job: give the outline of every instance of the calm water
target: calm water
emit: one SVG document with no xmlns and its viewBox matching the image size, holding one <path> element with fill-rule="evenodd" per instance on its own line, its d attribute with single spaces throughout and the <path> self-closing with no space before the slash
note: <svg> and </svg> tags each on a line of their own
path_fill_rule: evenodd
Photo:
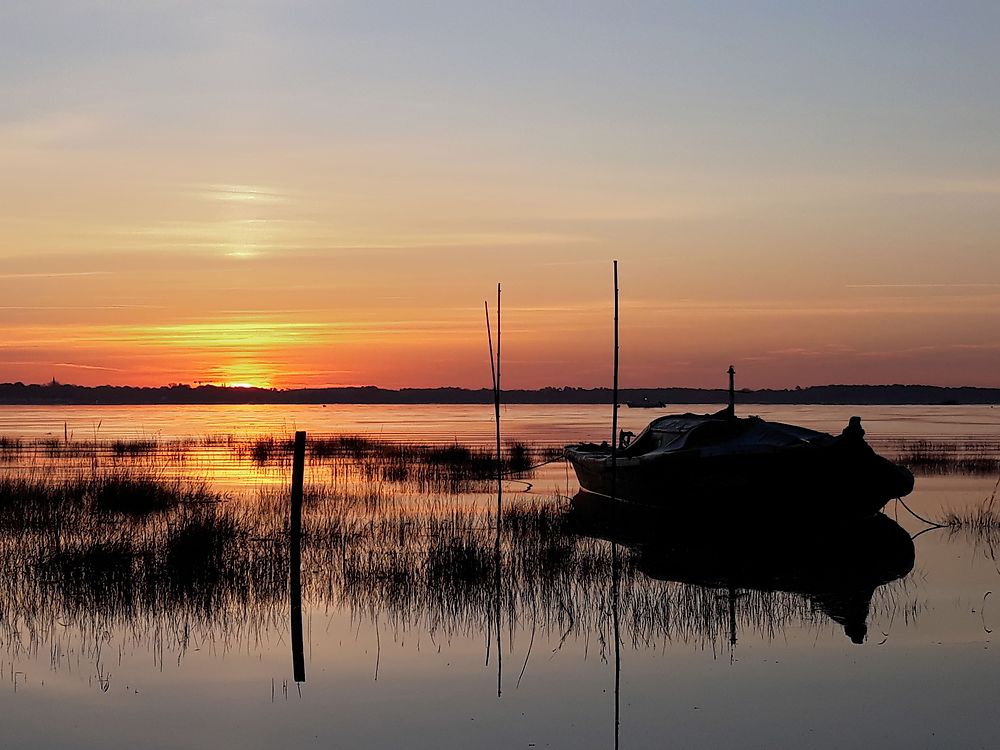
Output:
<svg viewBox="0 0 1000 750">
<path fill-rule="evenodd" d="M 304 682 L 294 682 L 286 588 L 205 582 L 175 599 L 126 601 L 54 582 L 45 574 L 17 569 L 18 538 L 5 543 L 0 611 L 3 742 L 10 747 L 497 747 L 614 747 L 616 664 L 613 614 L 618 613 L 620 746 L 624 748 L 681 747 L 1000 747 L 994 715 L 1000 664 L 991 634 L 1000 624 L 1000 571 L 989 538 L 937 529 L 916 537 L 913 572 L 874 590 L 863 644 L 851 643 L 835 607 L 811 595 L 655 581 L 658 563 L 625 546 L 626 570 L 616 588 L 605 564 L 610 543 L 590 538 L 544 547 L 544 574 L 519 567 L 517 546 L 509 547 L 497 595 L 489 577 L 454 579 L 422 567 L 419 579 L 401 583 L 399 570 L 378 566 L 396 554 L 391 545 L 364 549 L 371 577 L 355 577 L 357 550 L 308 548 L 303 551 Z M 152 438 L 168 441 L 230 434 L 239 438 L 304 429 L 313 434 L 355 433 L 426 442 L 490 442 L 492 426 L 490 407 L 253 407 L 130 407 L 0 408 L 0 436 L 74 441 Z M 981 407 L 747 407 L 759 415 L 838 433 L 853 413 L 861 415 L 871 443 L 888 452 L 900 439 L 994 446 L 1000 433 L 1000 410 Z M 233 501 L 288 482 L 287 464 L 257 466 L 211 440 L 159 470 L 206 479 L 230 493 Z M 518 406 L 504 410 L 507 436 L 552 444 L 605 437 L 609 420 L 606 407 Z M 920 477 L 907 505 L 928 518 L 974 504 L 991 495 L 997 477 L 946 474 Z M 505 500 L 561 504 L 578 489 L 571 474 L 559 463 L 543 467 L 528 484 L 507 482 Z M 89 458 L 53 459 L 31 454 L 0 468 L 8 473 L 49 471 L 56 464 L 86 469 Z M 496 500 L 489 488 L 469 488 L 445 499 L 446 507 L 488 510 Z M 364 479 L 336 476 L 318 461 L 309 466 L 308 482 L 365 489 Z M 926 527 L 892 502 L 886 514 L 913 535 Z M 656 412 L 621 410 L 622 427 L 638 431 Z M 402 505 L 435 499 L 435 490 L 407 488 Z M 848 539 L 835 553 L 849 562 L 859 552 Z"/>
</svg>

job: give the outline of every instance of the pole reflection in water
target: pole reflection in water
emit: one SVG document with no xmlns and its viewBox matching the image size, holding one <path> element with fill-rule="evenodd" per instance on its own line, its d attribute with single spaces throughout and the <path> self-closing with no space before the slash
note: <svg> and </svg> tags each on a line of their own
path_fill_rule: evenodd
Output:
<svg viewBox="0 0 1000 750">
<path fill-rule="evenodd" d="M 498 490 L 498 507 L 496 519 L 495 566 L 495 590 L 494 594 L 495 602 L 496 641 L 497 655 L 497 697 L 502 696 L 502 655 L 501 632 L 501 613 L 502 579 L 501 530 L 501 522 L 500 505 L 502 501 L 502 490 Z"/>
<path fill-rule="evenodd" d="M 304 646 L 302 614 L 301 557 L 301 528 L 306 432 L 299 431 L 295 433 L 291 489 L 291 508 L 289 542 L 290 546 L 289 562 L 290 566 L 290 622 L 294 680 L 298 683 L 305 682 Z"/>
<path fill-rule="evenodd" d="M 612 542 L 613 553 L 612 558 L 612 611 L 615 657 L 615 677 L 614 694 L 615 706 L 614 747 L 619 748 L 620 721 L 620 693 L 621 659 L 620 614 L 620 561 L 617 542 Z"/>
</svg>

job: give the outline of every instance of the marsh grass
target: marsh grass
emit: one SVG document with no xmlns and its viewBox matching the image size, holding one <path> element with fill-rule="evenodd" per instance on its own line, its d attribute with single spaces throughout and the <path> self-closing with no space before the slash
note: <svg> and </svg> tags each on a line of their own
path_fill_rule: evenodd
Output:
<svg viewBox="0 0 1000 750">
<path fill-rule="evenodd" d="M 356 474 L 367 482 L 377 481 L 412 485 L 423 491 L 439 490 L 451 492 L 470 491 L 495 479 L 497 472 L 496 455 L 492 447 L 455 443 L 440 445 L 385 440 L 356 435 L 310 437 L 307 446 L 308 456 L 313 464 L 326 466 L 335 472 Z M 529 475 L 535 464 L 553 460 L 562 455 L 548 448 L 536 447 L 523 442 L 510 441 L 503 448 L 501 470 L 506 477 L 521 478 Z M 293 441 L 266 436 L 236 444 L 234 451 L 238 457 L 247 457 L 260 468 L 274 463 L 283 467 L 290 459 Z"/>
<path fill-rule="evenodd" d="M 0 436 L 0 462 L 6 461 L 8 462 L 18 460 L 22 454 L 23 448 L 23 443 L 20 439 L 3 436 Z"/>
<path fill-rule="evenodd" d="M 112 441 L 110 445 L 111 450 L 115 456 L 121 457 L 130 456 L 132 457 L 153 454 L 162 448 L 158 440 L 148 438 L 146 439 L 132 439 L 128 440 L 122 439 Z"/>
<path fill-rule="evenodd" d="M 994 441 L 983 440 L 952 442 L 924 440 L 907 441 L 899 440 L 888 443 L 887 447 L 896 460 L 917 473 L 928 475 L 956 473 L 978 475 L 988 475 L 1000 472 L 1000 446 Z"/>
<path fill-rule="evenodd" d="M 222 496 L 211 489 L 208 483 L 165 478 L 153 472 L 132 467 L 112 467 L 92 474 L 78 473 L 66 478 L 38 470 L 20 474 L 0 476 L 0 530 L 57 529 L 70 524 L 80 524 L 85 517 L 107 516 L 111 514 L 141 516 L 164 511 L 185 504 L 208 504 L 220 502 Z"/>
<path fill-rule="evenodd" d="M 508 628 L 515 629 L 526 622 L 558 637 L 604 637 L 612 561 L 608 543 L 566 533 L 564 508 L 555 498 L 514 498 L 504 507 L 497 558 L 497 531 L 492 511 L 456 507 L 443 498 L 383 494 L 374 506 L 372 498 L 313 486 L 307 494 L 302 542 L 303 586 L 306 597 L 317 606 L 343 606 L 364 616 L 377 616 L 404 631 L 415 628 L 448 634 L 474 634 L 500 610 Z M 144 513 L 110 513 L 93 505 L 78 485 L 62 483 L 62 498 L 73 497 L 79 509 L 73 526 L 60 524 L 14 539 L 14 526 L 3 523 L 6 576 L 1 601 L 18 600 L 17 621 L 41 617 L 97 621 L 135 628 L 174 612 L 203 623 L 226 622 L 259 608 L 274 617 L 287 606 L 288 544 L 287 502 L 279 491 L 263 490 L 254 498 L 204 504 L 179 502 Z M 627 555 L 622 559 L 623 605 L 633 642 L 646 643 L 666 638 L 711 643 L 724 635 L 729 611 L 713 589 L 647 580 Z M 818 615 L 806 600 L 792 595 L 745 595 L 738 604 L 741 622 L 767 633 L 794 620 L 814 622 Z"/>
<path fill-rule="evenodd" d="M 1000 508 L 996 507 L 995 496 L 970 508 L 948 511 L 945 515 L 945 525 L 954 528 L 961 528 L 983 533 L 990 532 L 1000 534 Z"/>
<path fill-rule="evenodd" d="M 991 494 L 980 502 L 970 507 L 946 512 L 944 522 L 953 535 L 961 535 L 969 539 L 975 548 L 985 550 L 986 555 L 992 560 L 997 561 L 996 549 L 1000 548 L 1000 506 L 997 501 L 1000 490 L 1000 479 L 998 479 Z"/>
<path fill-rule="evenodd" d="M 206 482 L 195 482 L 178 479 L 166 479 L 153 473 L 139 471 L 129 468 L 116 467 L 87 480 L 87 491 L 94 510 L 99 512 L 141 515 L 164 511 L 176 505 L 214 503 L 220 500 L 219 495 L 211 490 Z"/>
<path fill-rule="evenodd" d="M 9 467 L 66 474 L 87 470 L 92 474 L 111 466 L 137 467 L 148 473 L 189 475 L 203 465 L 208 472 L 214 467 L 232 475 L 245 467 L 247 471 L 276 476 L 289 468 L 293 441 L 287 436 L 266 435 L 250 437 L 215 435 L 200 438 L 166 439 L 148 437 L 108 440 L 77 440 L 52 437 L 28 440 L 0 437 L 0 463 Z M 468 445 L 455 442 L 443 444 L 398 441 L 358 435 L 310 436 L 308 444 L 308 463 L 345 482 L 388 483 L 423 492 L 460 493 L 482 491 L 495 481 L 498 467 L 493 447 L 483 445 Z M 538 465 L 561 459 L 561 448 L 512 441 L 503 446 L 501 472 L 506 479 L 529 480 Z"/>
<path fill-rule="evenodd" d="M 557 646 L 574 638 L 605 653 L 611 634 L 608 615 L 613 562 L 609 542 L 572 533 L 563 499 L 536 495 L 506 495 L 498 532 L 494 496 L 459 494 L 469 487 L 491 486 L 496 466 L 491 450 L 451 445 L 419 446 L 349 437 L 312 442 L 311 465 L 326 472 L 326 480 L 305 486 L 301 544 L 303 596 L 311 608 L 349 611 L 351 618 L 377 620 L 401 635 L 411 632 L 474 637 L 494 630 L 498 611 L 511 643 L 517 631 L 528 628 L 548 634 Z M 287 630 L 290 550 L 287 489 L 265 485 L 237 497 L 220 494 L 206 481 L 173 478 L 157 467 L 164 443 L 153 452 L 123 451 L 111 461 L 62 477 L 43 466 L 0 474 L 0 641 L 29 649 L 61 641 L 69 624 L 96 644 L 104 632 L 155 633 L 183 654 L 194 630 L 211 642 L 242 641 L 247 648 L 269 627 L 282 634 Z M 648 579 L 627 549 L 620 559 L 622 635 L 633 646 L 684 642 L 715 650 L 727 642 L 731 603 L 715 588 Z M 742 591 L 732 604 L 740 629 L 775 638 L 786 627 L 816 627 L 827 620 L 816 603 L 796 593 Z M 509 443 L 505 448 L 505 470 L 529 475 L 533 463 L 547 459 L 541 450 Z M 259 440 L 226 440 L 212 446 L 257 463 Z M 274 439 L 258 452 L 265 465 L 285 460 L 286 441 Z"/>
</svg>

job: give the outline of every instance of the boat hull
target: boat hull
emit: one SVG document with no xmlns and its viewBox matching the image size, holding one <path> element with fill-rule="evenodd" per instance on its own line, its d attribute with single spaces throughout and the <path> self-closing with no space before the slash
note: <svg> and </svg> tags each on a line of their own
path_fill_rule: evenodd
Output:
<svg viewBox="0 0 1000 750">
<path fill-rule="evenodd" d="M 814 512 L 818 516 L 847 520 L 870 517 L 880 511 L 890 499 L 908 494 L 914 486 L 911 472 L 875 454 L 866 443 L 855 445 L 809 446 L 765 453 L 705 455 L 694 452 L 645 456 L 619 456 L 613 472 L 610 451 L 594 446 L 569 446 L 564 453 L 575 469 L 581 488 L 598 495 L 655 507 L 667 507 L 677 516 L 700 516 L 719 513 L 764 521 L 780 520 L 792 513 Z"/>
</svg>

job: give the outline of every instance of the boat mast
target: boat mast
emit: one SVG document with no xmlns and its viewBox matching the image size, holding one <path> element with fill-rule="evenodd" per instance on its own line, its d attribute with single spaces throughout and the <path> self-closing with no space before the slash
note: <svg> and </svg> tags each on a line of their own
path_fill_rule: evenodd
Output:
<svg viewBox="0 0 1000 750">
<path fill-rule="evenodd" d="M 728 415 L 731 417 L 735 417 L 735 379 L 734 381 L 735 371 L 734 367 L 731 364 L 728 370 L 729 380 L 729 394 Z"/>
<path fill-rule="evenodd" d="M 615 487 L 617 463 L 618 429 L 618 399 L 619 377 L 619 298 L 618 275 L 618 260 L 613 260 L 614 276 L 614 346 L 613 369 L 613 407 L 611 453 L 612 471 L 612 499 L 616 499 L 616 491 Z"/>
<path fill-rule="evenodd" d="M 614 746 L 615 750 L 619 749 L 620 716 L 621 652 L 620 617 L 620 561 L 617 541 L 612 539 L 612 612 L 615 660 L 614 694 L 615 698 Z M 611 452 L 612 484 L 612 525 L 617 512 L 617 476 L 618 418 L 619 354 L 619 304 L 618 261 L 614 259 L 614 354 L 613 377 L 613 408 Z"/>
</svg>

